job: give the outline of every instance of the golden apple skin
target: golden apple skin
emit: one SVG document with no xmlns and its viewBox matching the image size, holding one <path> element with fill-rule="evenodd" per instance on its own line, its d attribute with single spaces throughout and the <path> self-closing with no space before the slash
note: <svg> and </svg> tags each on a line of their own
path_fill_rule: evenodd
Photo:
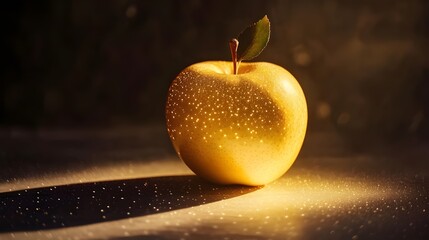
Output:
<svg viewBox="0 0 429 240">
<path fill-rule="evenodd" d="M 208 61 L 192 65 L 183 70 L 172 83 L 169 90 L 166 107 L 166 115 L 167 129 L 175 150 L 188 167 L 199 176 L 211 182 L 222 184 L 238 184 L 254 186 L 266 184 L 282 176 L 291 166 L 295 160 L 301 148 L 305 136 L 307 124 L 307 107 L 305 97 L 299 84 L 293 76 L 285 69 L 277 65 L 265 62 L 241 63 L 237 75 L 232 74 L 232 63 L 221 61 Z"/>
</svg>

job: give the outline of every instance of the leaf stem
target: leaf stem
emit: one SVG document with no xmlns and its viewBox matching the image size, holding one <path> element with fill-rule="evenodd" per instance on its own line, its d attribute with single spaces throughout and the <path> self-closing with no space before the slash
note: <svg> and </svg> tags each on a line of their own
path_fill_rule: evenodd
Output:
<svg viewBox="0 0 429 240">
<path fill-rule="evenodd" d="M 234 38 L 230 40 L 229 44 L 231 52 L 232 59 L 233 65 L 233 71 L 234 75 L 237 75 L 239 66 L 239 62 L 237 60 L 238 57 L 237 56 L 238 47 L 239 43 L 237 39 Z"/>
</svg>

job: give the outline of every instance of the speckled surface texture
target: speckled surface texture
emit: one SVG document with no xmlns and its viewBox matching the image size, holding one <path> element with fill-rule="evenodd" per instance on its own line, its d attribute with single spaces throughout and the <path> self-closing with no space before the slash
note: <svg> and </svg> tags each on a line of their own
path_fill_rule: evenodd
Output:
<svg viewBox="0 0 429 240">
<path fill-rule="evenodd" d="M 303 150 L 295 164 L 281 179 L 263 187 L 219 186 L 209 184 L 194 176 L 173 153 L 164 128 L 159 126 L 145 128 L 98 131 L 46 130 L 34 132 L 13 130 L 1 131 L 1 156 L 7 164 L 1 167 L 0 198 L 0 239 L 273 239 L 427 239 L 429 235 L 429 217 L 427 145 L 422 144 L 402 149 L 398 148 L 370 154 L 351 153 L 343 148 L 341 139 L 332 134 L 314 134 L 307 136 Z"/>
<path fill-rule="evenodd" d="M 281 67 L 270 63 L 241 63 L 237 75 L 230 74 L 232 62 L 212 61 L 192 65 L 180 73 L 170 86 L 166 106 L 166 120 L 167 128 L 174 147 L 181 159 L 198 175 L 215 183 L 228 184 L 239 184 L 251 186 L 264 185 L 283 175 L 290 168 L 297 156 L 304 140 L 307 124 L 307 107 L 305 97 L 299 84 L 296 80 L 288 71 Z"/>
</svg>

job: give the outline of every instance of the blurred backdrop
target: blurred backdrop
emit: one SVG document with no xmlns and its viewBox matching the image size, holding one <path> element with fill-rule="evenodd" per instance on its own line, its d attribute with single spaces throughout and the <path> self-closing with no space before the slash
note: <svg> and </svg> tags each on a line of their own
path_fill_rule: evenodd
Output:
<svg viewBox="0 0 429 240">
<path fill-rule="evenodd" d="M 266 61 L 278 64 L 289 70 L 299 80 L 307 97 L 309 112 L 309 133 L 320 131 L 337 131 L 354 146 L 371 143 L 415 142 L 429 138 L 429 2 L 424 0 L 360 1 L 329 0 L 325 1 L 204 1 L 200 0 L 178 1 L 123 1 L 11 1 L 2 4 L 2 54 L 0 124 L 3 128 L 100 127 L 164 123 L 164 107 L 169 84 L 181 70 L 192 63 L 208 60 L 230 60 L 228 41 L 246 26 L 267 14 L 272 22 L 271 40 L 267 48 L 255 61 Z"/>
</svg>

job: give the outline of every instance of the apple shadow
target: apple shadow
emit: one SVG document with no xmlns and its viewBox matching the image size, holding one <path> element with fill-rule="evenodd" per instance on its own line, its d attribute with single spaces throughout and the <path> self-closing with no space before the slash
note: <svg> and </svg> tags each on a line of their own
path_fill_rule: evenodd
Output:
<svg viewBox="0 0 429 240">
<path fill-rule="evenodd" d="M 205 204 L 231 198 L 255 191 L 261 187 L 231 186 L 221 186 L 208 183 L 195 176 L 184 175 L 182 176 L 168 176 L 121 180 L 84 183 L 39 188 L 0 193 L 0 232 L 23 231 L 50 229 L 83 225 L 161 213 Z"/>
</svg>

